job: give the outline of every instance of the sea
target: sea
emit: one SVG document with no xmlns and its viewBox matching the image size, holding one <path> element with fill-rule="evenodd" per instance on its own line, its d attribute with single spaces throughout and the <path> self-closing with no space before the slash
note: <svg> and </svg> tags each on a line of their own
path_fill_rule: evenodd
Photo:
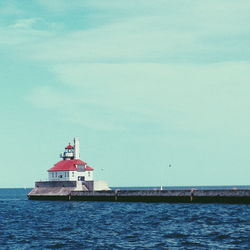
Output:
<svg viewBox="0 0 250 250">
<path fill-rule="evenodd" d="M 24 188 L 18 189 L 0 189 L 0 249 L 105 249 L 211 249 L 250 249 L 250 205 L 244 204 L 196 204 L 174 203 L 146 203 L 140 202 L 136 203 L 124 202 L 84 202 L 62 201 L 32 201 L 27 199 L 27 194 L 32 189 Z"/>
</svg>

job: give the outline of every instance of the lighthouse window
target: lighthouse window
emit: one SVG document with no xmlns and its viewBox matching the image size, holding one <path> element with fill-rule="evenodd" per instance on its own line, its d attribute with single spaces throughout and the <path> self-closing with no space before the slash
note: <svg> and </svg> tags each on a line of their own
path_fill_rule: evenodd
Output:
<svg viewBox="0 0 250 250">
<path fill-rule="evenodd" d="M 74 172 L 72 172 L 72 177 L 74 177 Z"/>
<path fill-rule="evenodd" d="M 52 173 L 52 178 L 54 178 L 54 173 Z"/>
<path fill-rule="evenodd" d="M 88 176 L 90 177 L 90 172 L 88 172 Z"/>
</svg>

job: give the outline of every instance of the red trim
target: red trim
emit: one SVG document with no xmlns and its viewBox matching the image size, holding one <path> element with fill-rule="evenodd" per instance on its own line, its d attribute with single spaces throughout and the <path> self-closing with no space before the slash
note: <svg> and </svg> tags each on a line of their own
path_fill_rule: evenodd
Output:
<svg viewBox="0 0 250 250">
<path fill-rule="evenodd" d="M 86 166 L 85 169 L 85 171 L 93 171 L 94 169 L 89 166 Z"/>
<path fill-rule="evenodd" d="M 53 167 L 48 170 L 48 172 L 59 171 L 77 171 L 76 165 L 82 165 L 86 166 L 87 164 L 87 163 L 78 159 L 73 159 L 75 160 L 63 160 L 56 163 Z M 93 170 L 92 167 L 91 169 Z M 89 169 L 88 171 L 90 171 Z"/>
</svg>

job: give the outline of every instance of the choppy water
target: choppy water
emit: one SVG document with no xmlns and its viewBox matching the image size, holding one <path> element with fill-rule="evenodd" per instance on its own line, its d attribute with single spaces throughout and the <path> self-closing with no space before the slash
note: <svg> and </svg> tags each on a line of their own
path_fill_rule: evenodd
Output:
<svg viewBox="0 0 250 250">
<path fill-rule="evenodd" d="M 53 248 L 70 249 L 250 249 L 250 205 L 214 204 L 178 204 L 156 203 L 119 203 L 97 202 L 30 201 L 26 199 L 27 189 L 0 189 L 0 249 L 49 249 Z"/>
</svg>

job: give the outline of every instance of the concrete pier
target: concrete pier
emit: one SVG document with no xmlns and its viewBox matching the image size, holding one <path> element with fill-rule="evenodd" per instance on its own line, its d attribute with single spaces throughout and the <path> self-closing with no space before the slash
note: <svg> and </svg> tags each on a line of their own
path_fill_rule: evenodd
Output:
<svg viewBox="0 0 250 250">
<path fill-rule="evenodd" d="M 42 188 L 36 187 L 35 192 L 34 189 L 28 194 L 28 198 L 32 200 L 57 200 L 80 201 L 101 201 L 124 202 L 156 202 L 189 203 L 227 203 L 250 204 L 250 189 L 235 189 L 213 190 L 199 190 L 195 189 L 177 190 L 123 190 L 95 191 L 78 191 L 70 190 L 70 187 L 61 187 L 68 190 L 55 190 L 59 187 L 53 188 Z"/>
</svg>

